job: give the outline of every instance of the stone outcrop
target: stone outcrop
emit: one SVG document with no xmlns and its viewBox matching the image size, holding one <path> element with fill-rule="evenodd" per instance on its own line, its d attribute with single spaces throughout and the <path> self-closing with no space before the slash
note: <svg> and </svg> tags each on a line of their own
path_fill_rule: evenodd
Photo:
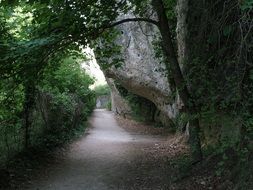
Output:
<svg viewBox="0 0 253 190">
<path fill-rule="evenodd" d="M 124 61 L 121 67 L 118 68 L 112 67 L 108 69 L 104 72 L 107 78 L 112 78 L 117 81 L 125 88 L 133 93 L 138 95 L 144 97 L 154 103 L 161 112 L 162 115 L 165 115 L 169 118 L 174 118 L 178 111 L 178 107 L 180 107 L 180 102 L 173 94 L 167 79 L 167 74 L 165 71 L 165 66 L 163 62 L 154 55 L 156 54 L 153 43 L 159 38 L 158 32 L 155 26 L 151 24 L 145 23 L 137 23 L 132 22 L 130 23 L 126 23 L 119 26 L 120 34 L 117 38 L 116 43 L 117 45 L 121 45 L 122 49 L 121 51 Z M 131 17 L 131 15 L 127 15 L 124 17 Z"/>
<path fill-rule="evenodd" d="M 107 78 L 107 82 L 111 89 L 111 110 L 115 113 L 121 115 L 123 115 L 125 117 L 129 116 L 131 113 L 131 109 L 127 102 L 121 95 L 116 87 L 113 79 L 109 78 Z"/>
<path fill-rule="evenodd" d="M 113 66 L 103 71 L 112 90 L 112 94 L 113 110 L 119 114 L 131 112 L 131 109 L 119 93 L 114 83 L 115 80 L 132 93 L 145 98 L 154 103 L 158 111 L 157 118 L 158 116 L 164 125 L 166 123 L 173 118 L 175 118 L 182 106 L 182 104 L 176 93 L 170 85 L 168 81 L 168 75 L 166 72 L 165 65 L 162 59 L 157 57 L 157 51 L 162 51 L 153 44 L 158 44 L 160 36 L 157 27 L 149 23 L 141 22 L 130 22 L 117 26 L 120 33 L 115 41 L 115 43 L 121 47 L 121 56 L 124 61 L 121 67 L 115 67 Z M 178 18 L 177 31 L 179 60 L 180 64 L 184 62 L 186 54 L 185 44 L 186 28 L 186 21 L 187 7 L 182 5 L 186 5 L 185 0 L 181 0 L 178 2 L 177 13 Z M 135 15 L 127 14 L 118 19 L 131 18 Z"/>
</svg>

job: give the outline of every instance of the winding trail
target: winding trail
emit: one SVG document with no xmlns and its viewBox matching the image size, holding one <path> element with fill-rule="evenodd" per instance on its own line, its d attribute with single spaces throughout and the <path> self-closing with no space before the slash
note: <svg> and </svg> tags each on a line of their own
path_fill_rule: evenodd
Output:
<svg viewBox="0 0 253 190">
<path fill-rule="evenodd" d="M 157 135 L 147 135 L 128 132 L 119 126 L 118 125 L 112 113 L 105 110 L 95 110 L 90 120 L 90 127 L 82 138 L 71 145 L 71 146 L 60 163 L 50 168 L 46 175 L 43 176 L 39 179 L 32 182 L 30 190 L 138 190 L 153 189 L 151 190 L 167 189 L 165 186 L 164 181 L 168 181 L 167 178 L 166 168 L 162 166 L 157 166 L 152 163 L 152 160 L 148 160 L 143 150 L 155 145 L 160 142 L 165 141 L 165 137 Z"/>
</svg>

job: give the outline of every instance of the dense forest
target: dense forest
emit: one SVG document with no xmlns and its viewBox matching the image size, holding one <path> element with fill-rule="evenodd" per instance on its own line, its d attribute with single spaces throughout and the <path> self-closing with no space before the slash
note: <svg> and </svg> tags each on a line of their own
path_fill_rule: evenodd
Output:
<svg viewBox="0 0 253 190">
<path fill-rule="evenodd" d="M 124 34 L 118 27 L 127 23 L 144 23 L 156 28 L 157 39 L 153 43 L 155 55 L 165 66 L 167 82 L 171 88 L 168 92 L 169 101 L 178 97 L 183 106 L 179 109 L 176 117 L 172 118 L 170 126 L 175 133 L 183 133 L 188 130 L 191 166 L 201 163 L 207 158 L 219 159 L 217 175 L 234 179 L 237 189 L 252 189 L 253 149 L 253 69 L 252 65 L 253 53 L 253 0 L 212 1 L 192 0 L 89 0 L 82 1 L 74 0 L 0 0 L 0 152 L 0 167 L 5 169 L 10 160 L 14 159 L 18 154 L 36 149 L 43 149 L 61 146 L 72 139 L 86 127 L 86 121 L 94 109 L 98 95 L 109 94 L 108 87 L 99 87 L 93 91 L 89 88 L 95 81 L 85 70 L 81 64 L 90 58 L 84 53 L 84 48 L 92 48 L 100 66 L 105 73 L 111 68 L 120 68 L 125 60 L 120 55 L 123 48 L 115 43 L 117 36 Z M 141 117 L 141 121 L 152 120 L 155 115 L 155 105 L 144 98 L 136 95 L 134 91 L 126 89 L 126 84 L 118 82 L 115 87 L 127 100 L 134 111 L 135 119 Z M 111 109 L 111 101 L 107 107 Z M 230 169 L 232 174 L 227 174 Z"/>
</svg>

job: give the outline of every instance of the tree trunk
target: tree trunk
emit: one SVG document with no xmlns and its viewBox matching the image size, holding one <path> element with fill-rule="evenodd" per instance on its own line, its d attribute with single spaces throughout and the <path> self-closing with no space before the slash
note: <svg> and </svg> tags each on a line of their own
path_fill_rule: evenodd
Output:
<svg viewBox="0 0 253 190">
<path fill-rule="evenodd" d="M 23 109 L 24 117 L 24 145 L 25 149 L 29 148 L 30 144 L 30 131 L 32 123 L 31 117 L 32 113 L 32 109 L 34 104 L 35 98 L 35 88 L 33 84 L 26 84 L 24 94 L 25 92 L 25 97 Z"/>
<path fill-rule="evenodd" d="M 189 142 L 192 156 L 193 160 L 193 164 L 198 162 L 201 161 L 203 156 L 202 155 L 201 144 L 200 135 L 199 137 L 200 129 L 199 122 L 198 118 L 196 118 L 189 121 Z"/>
<path fill-rule="evenodd" d="M 190 126 L 189 128 L 190 136 L 190 140 L 189 140 L 193 159 L 194 163 L 202 160 L 202 156 L 201 145 L 199 135 L 200 130 L 199 121 L 196 117 L 197 111 L 196 107 L 194 106 L 194 102 L 190 95 L 187 85 L 182 73 L 179 63 L 177 59 L 177 55 L 173 44 L 172 37 L 168 21 L 166 14 L 164 5 L 162 0 L 153 0 L 153 5 L 156 11 L 158 16 L 159 28 L 162 38 L 162 46 L 166 57 L 168 61 L 166 65 L 167 70 L 170 70 L 177 88 L 180 97 L 186 109 L 187 113 L 195 118 L 189 121 Z"/>
</svg>

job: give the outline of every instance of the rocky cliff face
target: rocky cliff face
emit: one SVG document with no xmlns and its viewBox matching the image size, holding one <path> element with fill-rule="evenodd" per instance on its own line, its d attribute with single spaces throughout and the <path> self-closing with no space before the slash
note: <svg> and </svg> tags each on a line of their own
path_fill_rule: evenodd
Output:
<svg viewBox="0 0 253 190">
<path fill-rule="evenodd" d="M 120 35 L 117 37 L 116 44 L 121 45 L 122 49 L 122 55 L 124 62 L 122 66 L 118 68 L 112 67 L 106 70 L 105 74 L 107 78 L 112 78 L 120 83 L 123 87 L 127 89 L 133 93 L 138 95 L 144 97 L 154 103 L 161 112 L 161 114 L 168 116 L 168 118 L 174 118 L 176 115 L 180 106 L 178 99 L 173 96 L 171 88 L 168 82 L 167 75 L 165 71 L 165 66 L 163 62 L 155 57 L 155 51 L 153 43 L 157 40 L 159 36 L 156 27 L 150 24 L 146 23 L 125 23 L 118 27 L 120 31 Z M 131 17 L 131 15 L 126 15 L 126 17 Z"/>
<path fill-rule="evenodd" d="M 114 113 L 121 115 L 125 117 L 131 115 L 131 108 L 128 103 L 121 95 L 119 91 L 115 85 L 115 83 L 113 79 L 111 78 L 107 78 L 107 82 L 111 89 L 111 108 Z"/>
<path fill-rule="evenodd" d="M 118 82 L 125 88 L 134 94 L 138 95 L 145 98 L 154 103 L 158 110 L 159 110 L 158 117 L 162 118 L 164 124 L 169 122 L 167 120 L 176 117 L 178 111 L 182 106 L 180 101 L 173 91 L 168 81 L 168 77 L 165 69 L 165 65 L 160 59 L 156 58 L 156 48 L 154 45 L 158 40 L 160 36 L 157 27 L 151 24 L 147 23 L 128 22 L 117 27 L 120 33 L 115 41 L 117 45 L 121 46 L 121 55 L 124 61 L 121 67 L 111 67 L 105 70 L 104 71 L 105 75 L 108 80 L 111 87 L 113 96 L 112 97 L 114 103 L 113 106 L 115 111 L 118 110 L 123 113 L 127 113 L 131 110 L 126 105 L 126 103 L 122 98 L 114 84 L 114 80 Z M 185 55 L 184 40 L 185 30 L 179 30 L 185 26 L 185 17 L 186 7 L 178 6 L 178 17 L 182 19 L 178 23 L 178 37 L 181 43 L 179 46 L 179 52 L 181 58 Z M 119 19 L 135 17 L 134 15 L 128 14 Z M 184 4 L 184 0 L 180 0 L 179 4 Z"/>
</svg>

